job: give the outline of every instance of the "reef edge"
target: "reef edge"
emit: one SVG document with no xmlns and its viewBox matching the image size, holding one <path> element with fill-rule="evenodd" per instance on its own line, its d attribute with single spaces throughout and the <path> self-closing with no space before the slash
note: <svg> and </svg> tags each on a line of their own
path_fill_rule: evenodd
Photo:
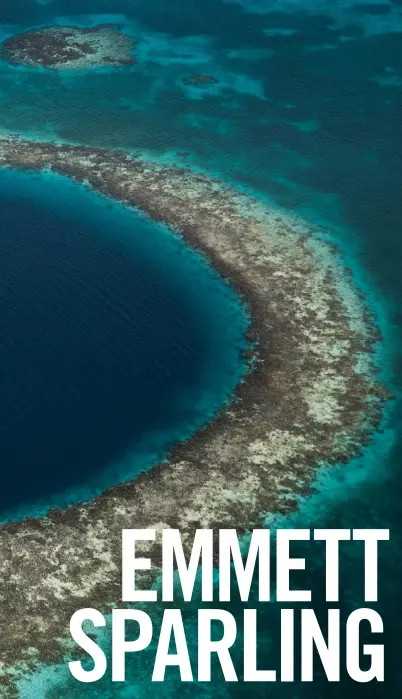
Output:
<svg viewBox="0 0 402 699">
<path fill-rule="evenodd" d="M 190 546 L 194 529 L 235 527 L 242 533 L 262 524 L 267 513 L 289 512 L 297 507 L 298 498 L 309 491 L 319 465 L 346 462 L 360 451 L 380 421 L 388 392 L 379 379 L 373 354 L 380 335 L 336 248 L 316 238 L 314 228 L 296 217 L 270 209 L 266 204 L 214 179 L 183 168 L 166 167 L 119 152 L 78 146 L 63 146 L 4 137 L 0 139 L 0 166 L 32 170 L 49 170 L 68 177 L 125 204 L 133 206 L 167 225 L 206 256 L 214 267 L 238 289 L 247 302 L 251 316 L 250 339 L 257 344 L 251 370 L 226 409 L 213 422 L 176 447 L 168 460 L 130 482 L 111 487 L 90 503 L 48 512 L 47 517 L 11 522 L 0 527 L 0 551 L 3 564 L 0 577 L 3 600 L 0 654 L 0 696 L 16 697 L 14 681 L 17 675 L 41 664 L 59 662 L 68 650 L 68 625 L 72 612 L 87 605 L 106 611 L 120 602 L 120 529 L 130 527 L 161 529 L 171 527 L 180 529 L 185 547 Z M 158 571 L 157 543 L 143 545 L 157 567 L 143 578 L 150 585 Z M 21 609 L 26 623 L 21 628 Z"/>
</svg>

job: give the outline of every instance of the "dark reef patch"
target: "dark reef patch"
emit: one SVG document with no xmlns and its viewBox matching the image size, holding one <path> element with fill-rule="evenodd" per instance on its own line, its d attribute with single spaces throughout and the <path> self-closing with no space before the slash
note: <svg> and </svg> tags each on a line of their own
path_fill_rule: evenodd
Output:
<svg viewBox="0 0 402 699">
<path fill-rule="evenodd" d="M 120 25 L 108 24 L 104 24 L 93 27 L 85 27 L 56 25 L 44 27 L 10 37 L 2 44 L 1 55 L 4 60 L 17 65 L 58 69 L 69 68 L 84 68 L 98 66 L 106 63 L 118 66 L 134 64 L 135 60 L 131 52 L 133 41 L 130 37 L 122 33 Z"/>
<path fill-rule="evenodd" d="M 197 74 L 193 74 L 193 75 L 185 77 L 182 84 L 198 87 L 207 86 L 214 84 L 218 84 L 220 82 L 214 76 L 210 75 Z"/>
</svg>

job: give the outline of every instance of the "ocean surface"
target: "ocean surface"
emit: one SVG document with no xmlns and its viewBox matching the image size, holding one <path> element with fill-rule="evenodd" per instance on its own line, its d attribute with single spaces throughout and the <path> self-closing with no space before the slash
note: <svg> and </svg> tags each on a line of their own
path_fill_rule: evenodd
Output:
<svg viewBox="0 0 402 699">
<path fill-rule="evenodd" d="M 3 518 L 46 510 L 51 506 L 87 499 L 107 486 L 130 478 L 164 458 L 173 444 L 187 437 L 212 416 L 228 398 L 245 370 L 241 356 L 248 319 L 239 298 L 199 255 L 165 229 L 66 180 L 50 174 L 38 175 L 1 171 L 0 176 L 0 312 L 1 332 L 0 355 L 1 409 L 0 434 L 3 468 L 0 509 Z"/>
<path fill-rule="evenodd" d="M 379 610 L 385 623 L 386 683 L 358 685 L 343 675 L 341 684 L 328 684 L 320 673 L 313 684 L 227 685 L 219 677 L 210 685 L 181 685 L 173 669 L 164 685 L 150 685 L 150 668 L 144 660 L 130 669 L 130 681 L 120 688 L 108 678 L 95 686 L 77 685 L 63 668 L 45 669 L 20 684 L 20 699 L 37 699 L 84 696 L 93 699 L 198 696 L 240 699 L 250 695 L 292 699 L 353 698 L 371 699 L 400 695 L 402 688 L 401 666 L 402 492 L 401 332 L 402 282 L 402 5 L 400 1 L 306 0 L 134 0 L 3 0 L 0 11 L 1 35 L 56 21 L 87 25 L 108 21 L 120 22 L 136 38 L 136 65 L 120 71 L 98 70 L 81 74 L 26 70 L 0 64 L 0 130 L 17 132 L 27 136 L 139 151 L 167 162 L 187 163 L 254 189 L 274 204 L 303 215 L 322 227 L 322 234 L 337 243 L 377 318 L 385 339 L 378 353 L 384 378 L 397 396 L 386 413 L 382 430 L 356 462 L 318 474 L 315 493 L 286 524 L 304 527 L 390 527 L 392 540 L 381 549 Z M 40 251 L 31 240 L 25 252 L 28 220 L 48 230 L 57 214 L 56 236 L 45 237 L 55 256 L 69 252 L 62 272 L 85 294 L 80 323 L 89 323 L 104 342 L 92 350 L 100 364 L 114 358 L 119 346 L 106 356 L 107 319 L 98 326 L 89 308 L 119 293 L 122 312 L 138 314 L 130 302 L 130 294 L 151 303 L 155 313 L 170 304 L 175 307 L 173 323 L 164 339 L 173 368 L 165 399 L 172 402 L 185 386 L 196 392 L 204 379 L 210 408 L 224 398 L 239 370 L 237 349 L 242 321 L 236 302 L 230 296 L 226 308 L 236 315 L 227 324 L 234 337 L 222 336 L 220 359 L 208 360 L 203 321 L 195 322 L 195 310 L 202 312 L 202 299 L 194 292 L 194 280 L 184 276 L 180 282 L 195 294 L 187 300 L 168 271 L 158 274 L 158 255 L 135 242 L 147 223 L 130 214 L 135 240 L 115 238 L 120 213 L 85 197 L 69 185 L 44 182 L 39 177 L 16 204 L 13 181 L 0 193 L 1 235 L 9 255 L 18 252 L 18 265 L 37 266 L 43 301 L 56 285 L 45 268 L 40 271 Z M 73 414 L 93 464 L 91 481 L 64 484 L 61 489 L 37 492 L 44 502 L 73 486 L 99 488 L 112 474 L 110 462 L 117 463 L 121 475 L 136 440 L 130 425 L 124 425 L 121 398 L 112 396 L 119 420 L 114 439 L 107 429 L 102 437 L 108 444 L 94 443 L 88 431 L 107 421 L 108 409 L 86 426 Z M 341 561 L 342 615 L 363 604 L 361 559 L 354 548 L 345 546 Z M 276 605 L 260 607 L 259 646 L 261 665 L 268 656 L 275 665 Z M 307 579 L 313 590 L 314 607 L 322 614 L 323 557 L 308 558 Z M 36 452 L 20 447 L 21 461 L 39 457 L 47 427 L 45 403 L 35 417 L 36 430 L 31 439 Z M 61 212 L 65 186 L 71 197 L 82 198 L 75 211 L 77 230 L 67 243 L 65 234 L 72 229 L 70 213 Z M 138 256 L 146 253 L 151 276 L 159 282 L 150 290 L 138 270 Z M 158 449 L 164 450 L 178 424 L 166 425 L 161 414 Z M 185 83 L 193 74 L 211 75 L 219 82 L 200 88 Z M 59 345 L 65 325 L 59 316 L 49 330 L 62 355 L 66 347 Z M 176 360 L 184 345 L 174 346 L 180 320 L 180 334 L 191 352 L 183 365 Z M 68 394 L 74 406 L 73 393 L 81 384 L 71 356 L 67 365 L 74 379 Z M 195 423 L 191 413 L 179 414 L 184 402 L 176 404 L 181 430 Z M 129 361 L 130 344 L 123 341 L 126 371 L 134 371 L 136 363 Z M 99 220 L 80 214 L 89 207 L 103 206 Z M 216 279 L 212 293 L 222 300 L 222 316 L 226 313 L 223 290 Z M 102 272 L 102 283 L 93 288 L 90 275 L 95 267 Z M 8 382 L 9 400 L 24 388 L 18 382 Z M 61 450 L 47 442 L 47 464 Z M 154 326 L 144 314 L 141 331 L 154 332 Z M 24 355 L 26 373 L 29 365 L 20 335 L 17 358 Z M 109 450 L 111 461 L 100 466 L 99 456 Z M 189 635 L 195 628 L 195 615 L 188 614 Z M 88 402 L 96 387 L 87 376 Z M 232 604 L 231 611 L 241 617 L 242 605 Z M 53 310 L 41 304 L 44 319 Z M 7 415 L 9 429 L 20 430 Z M 11 438 L 7 438 L 9 454 L 14 458 Z M 88 269 L 89 250 L 96 256 Z M 230 348 L 231 363 L 226 364 L 225 353 Z M 118 322 L 111 311 L 107 323 Z M 31 430 L 28 412 L 24 430 Z M 10 268 L 1 260 L 0 273 Z M 52 200 L 61 202 L 53 214 Z M 59 426 L 61 436 L 67 441 L 66 430 Z M 22 226 L 17 237 L 10 230 Z M 102 226 L 103 212 L 110 225 Z M 216 335 L 212 316 L 210 331 Z"/>
</svg>

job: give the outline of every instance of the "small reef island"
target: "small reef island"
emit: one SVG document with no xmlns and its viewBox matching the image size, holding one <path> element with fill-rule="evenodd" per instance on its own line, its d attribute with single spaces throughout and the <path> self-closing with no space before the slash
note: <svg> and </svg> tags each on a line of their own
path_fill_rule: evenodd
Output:
<svg viewBox="0 0 402 699">
<path fill-rule="evenodd" d="M 84 27 L 61 25 L 47 26 L 10 37 L 3 44 L 1 48 L 1 58 L 9 63 L 26 67 L 38 67 L 61 70 L 84 69 L 108 65 L 114 67 L 131 65 L 136 62 L 131 52 L 133 47 L 133 39 L 122 32 L 122 26 L 113 24 L 103 24 L 92 27 Z"/>
<path fill-rule="evenodd" d="M 241 292 L 250 312 L 250 338 L 254 344 L 249 373 L 221 414 L 186 443 L 178 444 L 168 460 L 130 482 L 114 486 L 89 503 L 50 511 L 46 517 L 6 523 L 0 529 L 2 610 L 0 632 L 0 697 L 16 697 L 15 678 L 42 663 L 60 662 L 68 651 L 69 619 L 77 609 L 88 606 L 107 611 L 120 602 L 120 556 L 121 528 L 180 528 L 185 547 L 190 547 L 195 528 L 233 528 L 246 532 L 263 523 L 267 514 L 286 513 L 296 509 L 299 496 L 309 492 L 318 467 L 345 462 L 357 454 L 378 424 L 388 393 L 379 380 L 373 354 L 379 335 L 362 298 L 336 249 L 320 238 L 309 224 L 291 215 L 279 213 L 264 202 L 222 182 L 184 168 L 165 166 L 120 152 L 85 147 L 33 142 L 7 136 L 0 138 L 0 166 L 36 171 L 49 170 L 73 179 L 165 223 L 208 257 L 211 263 Z M 151 556 L 156 567 L 143 572 L 143 581 L 150 584 L 157 573 L 159 542 L 145 542 L 144 551 Z"/>
</svg>

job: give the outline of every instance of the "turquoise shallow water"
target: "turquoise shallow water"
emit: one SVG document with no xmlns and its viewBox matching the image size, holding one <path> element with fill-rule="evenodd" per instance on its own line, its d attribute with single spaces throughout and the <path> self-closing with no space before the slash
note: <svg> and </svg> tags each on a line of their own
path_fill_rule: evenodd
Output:
<svg viewBox="0 0 402 699">
<path fill-rule="evenodd" d="M 253 694 L 309 699 L 340 696 L 373 699 L 401 694 L 399 584 L 402 575 L 401 480 L 402 438 L 400 401 L 402 264 L 401 224 L 402 54 L 400 3 L 380 0 L 366 2 L 314 0 L 251 0 L 194 2 L 179 0 L 168 6 L 161 0 L 87 0 L 83 3 L 59 0 L 42 3 L 10 0 L 2 4 L 3 33 L 69 16 L 83 24 L 108 19 L 120 21 L 138 38 L 137 65 L 120 73 L 53 74 L 3 68 L 0 77 L 0 128 L 85 143 L 144 150 L 161 159 L 196 165 L 257 189 L 278 205 L 301 213 L 331 230 L 322 232 L 341 246 L 358 282 L 369 292 L 369 303 L 380 316 L 386 340 L 386 352 L 381 355 L 382 370 L 398 396 L 387 418 L 386 428 L 357 462 L 319 477 L 316 496 L 307 502 L 295 519 L 297 526 L 364 527 L 390 527 L 392 537 L 380 562 L 380 605 L 386 631 L 386 682 L 382 685 L 355 685 L 344 676 L 340 685 L 328 685 L 320 674 L 312 685 L 252 686 Z M 226 685 L 218 679 L 212 686 L 180 686 L 173 671 L 168 682 L 156 688 L 149 683 L 149 668 L 136 666 L 125 689 L 112 686 L 107 679 L 96 688 L 79 686 L 59 672 L 60 685 L 48 697 L 85 695 L 97 698 L 187 695 L 249 696 L 250 687 Z M 347 549 L 342 561 L 343 615 L 354 606 L 361 606 L 360 575 L 355 554 Z M 276 611 L 273 607 L 263 609 L 259 642 L 262 658 L 271 646 Z M 21 685 L 21 699 L 46 696 L 45 672 Z M 187 88 L 182 80 L 194 73 L 214 75 L 220 82 L 209 89 Z M 318 558 L 308 571 L 308 582 L 319 591 L 323 576 L 322 560 Z M 241 607 L 234 604 L 230 610 L 240 615 Z"/>
</svg>

